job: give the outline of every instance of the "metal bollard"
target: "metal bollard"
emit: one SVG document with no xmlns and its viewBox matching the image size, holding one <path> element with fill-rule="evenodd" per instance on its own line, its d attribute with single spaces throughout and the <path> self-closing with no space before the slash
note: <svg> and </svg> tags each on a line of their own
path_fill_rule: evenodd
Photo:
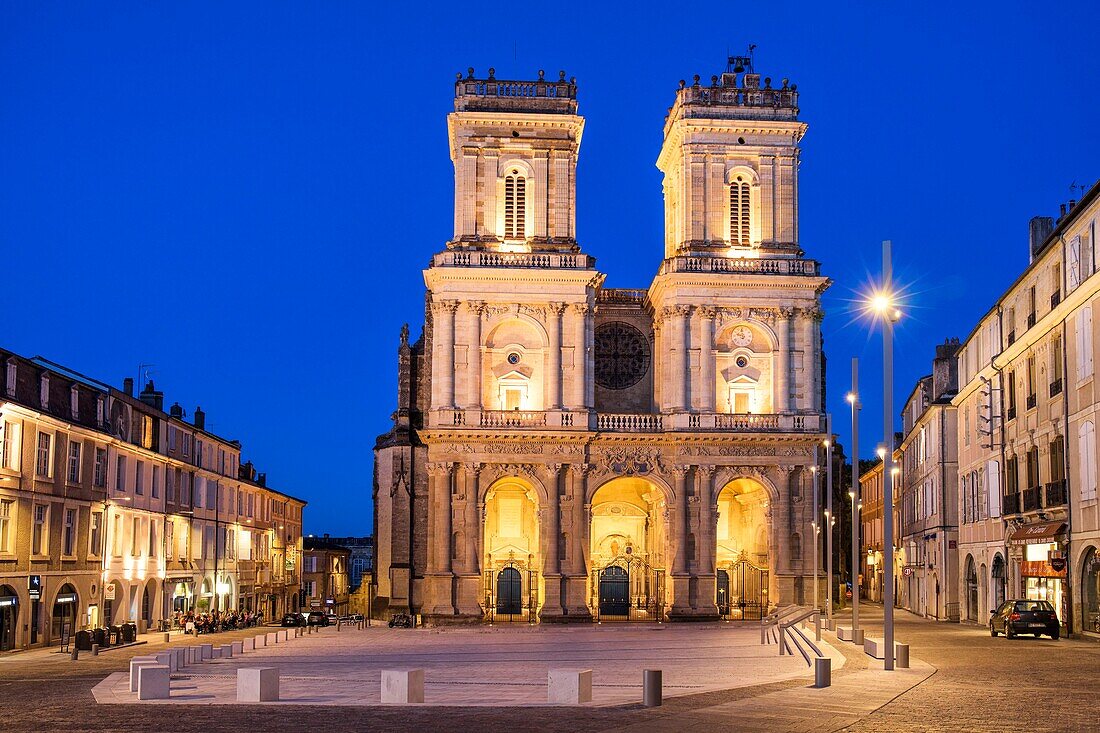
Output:
<svg viewBox="0 0 1100 733">
<path fill-rule="evenodd" d="M 853 644 L 861 648 L 863 647 L 864 641 L 864 631 L 861 627 L 860 629 L 853 629 L 853 638 L 852 640 Z"/>
<path fill-rule="evenodd" d="M 79 656 L 79 652 L 78 648 L 74 645 L 71 654 L 71 661 L 77 661 Z"/>
<path fill-rule="evenodd" d="M 166 631 L 163 635 L 163 639 L 165 643 L 171 642 L 170 641 L 170 633 Z"/>
<path fill-rule="evenodd" d="M 342 631 L 342 621 L 339 619 L 338 618 L 337 625 L 337 631 Z"/>
<path fill-rule="evenodd" d="M 909 644 L 895 643 L 895 668 L 909 668 Z"/>
<path fill-rule="evenodd" d="M 831 686 L 831 659 L 827 657 L 817 657 L 814 664 L 815 680 L 814 688 L 822 688 Z"/>
<path fill-rule="evenodd" d="M 643 706 L 648 707 L 662 706 L 662 670 L 657 670 L 647 669 L 643 671 Z"/>
<path fill-rule="evenodd" d="M 92 644 L 91 653 L 92 651 L 92 656 L 98 656 L 99 652 L 99 644 Z"/>
</svg>

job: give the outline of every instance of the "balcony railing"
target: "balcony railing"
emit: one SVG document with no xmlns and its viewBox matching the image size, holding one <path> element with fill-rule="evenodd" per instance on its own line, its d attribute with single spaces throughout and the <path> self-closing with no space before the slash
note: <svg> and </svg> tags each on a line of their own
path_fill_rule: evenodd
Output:
<svg viewBox="0 0 1100 733">
<path fill-rule="evenodd" d="M 777 258 L 744 258 L 713 256 L 685 256 L 672 257 L 664 260 L 660 267 L 659 274 L 678 272 L 700 272 L 775 275 L 814 276 L 819 275 L 819 264 L 816 260 Z"/>
<path fill-rule="evenodd" d="M 1023 494 L 1022 510 L 1025 512 L 1037 510 L 1040 508 L 1041 487 L 1037 486 L 1024 489 Z"/>
<path fill-rule="evenodd" d="M 1026 401 L 1026 406 L 1028 410 L 1035 408 L 1037 404 L 1037 395 L 1033 393 L 1027 396 Z"/>
<path fill-rule="evenodd" d="M 1046 484 L 1045 489 L 1046 498 L 1045 506 L 1050 507 L 1065 505 L 1067 502 L 1067 483 L 1065 479 L 1062 479 Z"/>
<path fill-rule="evenodd" d="M 1010 514 L 1020 514 L 1020 495 L 1017 493 L 1004 494 L 1002 498 L 1003 508 L 1003 513 L 1007 515 Z"/>
<path fill-rule="evenodd" d="M 1063 382 L 1062 378 L 1057 378 L 1050 383 L 1049 390 L 1049 396 L 1053 397 L 1061 393 L 1063 386 Z"/>
<path fill-rule="evenodd" d="M 1010 421 L 1016 419 L 1016 408 L 1013 404 L 1013 406 L 1009 406 L 1006 410 L 1006 420 Z"/>
<path fill-rule="evenodd" d="M 1052 310 L 1059 305 L 1061 301 L 1061 294 L 1060 290 L 1056 290 L 1051 296 L 1050 301 L 1050 306 Z"/>
<path fill-rule="evenodd" d="M 1014 344 L 1016 337 L 1015 330 L 1013 329 L 1008 333 L 1007 338 L 1007 345 L 1010 346 Z"/>
<path fill-rule="evenodd" d="M 1029 328 L 1034 326 L 1036 322 L 1036 313 L 1030 313 L 1027 317 L 1027 327 Z"/>
<path fill-rule="evenodd" d="M 598 413 L 597 418 L 597 429 L 603 431 L 630 432 L 656 432 L 662 430 L 662 416 L 658 414 L 636 414 Z"/>
<path fill-rule="evenodd" d="M 735 432 L 821 433 L 825 428 L 823 417 L 817 414 L 742 414 L 682 412 L 669 414 L 655 413 L 598 413 L 586 410 L 520 411 L 509 411 L 470 409 L 458 409 L 433 411 L 430 423 L 436 426 L 495 428 L 514 428 L 592 430 L 610 432 L 720 431 Z"/>
<path fill-rule="evenodd" d="M 554 269 L 588 269 L 594 266 L 594 259 L 587 255 L 578 253 L 512 252 L 499 252 L 479 250 L 448 250 L 435 254 L 431 263 L 435 267 L 488 267 Z"/>
<path fill-rule="evenodd" d="M 479 423 L 481 427 L 542 427 L 546 425 L 547 413 L 542 411 L 481 411 Z"/>
</svg>

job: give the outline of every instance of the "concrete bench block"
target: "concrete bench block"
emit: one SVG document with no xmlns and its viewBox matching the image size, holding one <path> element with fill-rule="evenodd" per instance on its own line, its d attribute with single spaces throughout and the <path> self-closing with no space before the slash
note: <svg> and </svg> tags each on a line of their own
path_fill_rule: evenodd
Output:
<svg viewBox="0 0 1100 733">
<path fill-rule="evenodd" d="M 186 649 L 182 647 L 172 648 L 171 651 L 175 659 L 175 669 L 178 670 L 183 669 L 188 663 Z"/>
<path fill-rule="evenodd" d="M 242 655 L 245 650 L 243 641 L 238 641 L 231 644 L 232 650 L 232 655 Z"/>
<path fill-rule="evenodd" d="M 244 639 L 242 643 L 242 652 L 247 651 L 252 651 L 256 649 L 256 637 L 249 637 Z"/>
<path fill-rule="evenodd" d="M 407 670 L 383 670 L 381 678 L 381 702 L 403 704 L 424 703 L 424 669 L 409 669 Z"/>
<path fill-rule="evenodd" d="M 876 659 L 885 659 L 885 642 L 882 638 L 869 637 L 864 638 L 864 651 L 870 656 Z M 900 647 L 905 646 L 906 661 L 908 661 L 908 644 L 902 645 L 895 641 L 894 647 L 895 651 L 895 660 L 898 656 Z"/>
<path fill-rule="evenodd" d="M 285 629 L 277 632 L 280 637 L 279 641 L 289 641 L 289 630 Z"/>
<path fill-rule="evenodd" d="M 208 644 L 201 644 L 199 647 L 202 660 L 208 660 L 214 658 L 213 648 L 213 644 L 206 643 Z"/>
<path fill-rule="evenodd" d="M 280 697 L 280 681 L 278 668 L 270 667 L 263 668 L 242 668 L 237 671 L 237 702 L 263 702 L 278 701 Z"/>
<path fill-rule="evenodd" d="M 160 699 L 166 699 L 170 697 L 170 681 L 171 671 L 168 666 L 159 664 L 143 665 L 138 668 L 138 680 L 137 691 L 139 700 Z"/>
<path fill-rule="evenodd" d="M 138 671 L 140 667 L 160 664 L 155 658 L 150 656 L 143 656 L 141 657 L 135 657 L 130 660 L 129 675 L 129 686 L 130 692 L 137 692 L 138 688 Z"/>
<path fill-rule="evenodd" d="M 273 646 L 277 644 L 279 640 L 278 638 L 278 634 L 273 632 L 266 634 L 266 646 Z"/>
<path fill-rule="evenodd" d="M 219 658 L 225 659 L 232 658 L 233 654 L 233 644 L 226 644 L 219 647 Z"/>
<path fill-rule="evenodd" d="M 169 667 L 170 671 L 177 671 L 175 654 L 171 651 L 163 651 L 153 655 L 159 664 Z"/>
<path fill-rule="evenodd" d="M 592 702 L 592 671 L 588 669 L 551 669 L 548 673 L 548 703 L 574 705 Z"/>
<path fill-rule="evenodd" d="M 840 626 L 838 625 L 836 629 L 837 638 L 843 641 L 853 641 L 853 632 L 852 627 Z"/>
</svg>

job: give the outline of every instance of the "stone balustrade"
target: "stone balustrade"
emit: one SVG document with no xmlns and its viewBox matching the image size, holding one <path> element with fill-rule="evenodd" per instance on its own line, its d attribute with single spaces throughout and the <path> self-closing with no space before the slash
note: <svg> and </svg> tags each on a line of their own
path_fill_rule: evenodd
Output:
<svg viewBox="0 0 1100 733">
<path fill-rule="evenodd" d="M 682 255 L 665 259 L 660 266 L 660 274 L 683 272 L 741 273 L 746 274 L 804 276 L 819 276 L 819 263 L 815 260 L 788 258 L 746 258 L 711 256 L 698 256 Z"/>
<path fill-rule="evenodd" d="M 714 431 L 746 433 L 820 433 L 825 429 L 823 416 L 815 414 L 782 413 L 774 414 L 741 414 L 684 412 L 667 414 L 653 413 L 601 413 L 585 411 L 504 411 L 469 409 L 438 410 L 432 417 L 432 426 L 495 429 L 539 429 L 554 430 L 649 433 L 673 431 Z"/>
<path fill-rule="evenodd" d="M 447 250 L 433 255 L 432 267 L 483 267 L 539 269 L 591 269 L 596 262 L 589 255 L 578 253 L 534 252 L 504 252 L 480 250 Z"/>
</svg>

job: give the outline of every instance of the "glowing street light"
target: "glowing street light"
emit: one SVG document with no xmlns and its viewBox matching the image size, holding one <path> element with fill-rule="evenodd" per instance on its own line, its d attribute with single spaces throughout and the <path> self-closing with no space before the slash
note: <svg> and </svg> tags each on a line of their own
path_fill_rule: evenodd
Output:
<svg viewBox="0 0 1100 733">
<path fill-rule="evenodd" d="M 832 539 L 833 535 L 831 518 L 833 513 L 833 475 L 832 464 L 833 454 L 831 420 L 831 415 L 826 415 L 826 430 L 827 436 L 823 443 L 826 449 L 826 469 L 827 473 L 826 486 L 827 495 L 826 500 L 826 564 L 827 586 L 826 599 L 827 603 L 826 618 L 827 626 L 832 629 L 833 595 L 833 587 Z"/>
<path fill-rule="evenodd" d="M 819 495 L 818 468 L 819 456 L 815 446 L 814 457 L 814 464 L 811 468 L 813 483 L 813 503 L 812 514 L 813 518 L 812 525 L 814 533 L 813 554 L 814 579 L 813 588 L 813 606 L 815 610 L 819 610 L 818 596 L 819 576 L 819 556 L 820 528 L 818 520 L 819 512 Z"/>
<path fill-rule="evenodd" d="M 859 477 L 859 411 L 861 407 L 858 397 L 858 358 L 852 357 L 852 390 L 845 397 L 851 406 L 852 442 L 852 478 L 850 496 L 852 508 L 851 573 L 853 609 L 852 616 L 852 637 L 855 644 L 861 644 L 863 635 L 859 627 L 859 612 L 860 542 L 861 520 L 860 513 L 861 503 L 858 499 L 860 490 Z"/>
</svg>

